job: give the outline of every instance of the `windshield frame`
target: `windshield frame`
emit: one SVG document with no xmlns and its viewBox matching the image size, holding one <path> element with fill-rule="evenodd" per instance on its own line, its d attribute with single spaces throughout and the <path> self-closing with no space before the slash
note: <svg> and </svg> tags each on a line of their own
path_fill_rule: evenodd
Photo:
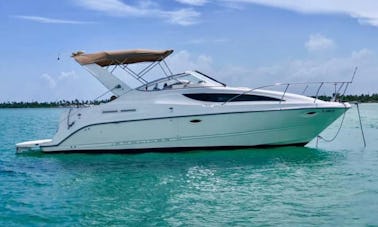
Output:
<svg viewBox="0 0 378 227">
<path fill-rule="evenodd" d="M 136 90 L 145 91 L 154 91 L 176 89 L 188 88 L 211 87 L 225 87 L 225 84 L 214 79 L 198 71 L 188 71 L 186 72 L 172 75 L 154 80 L 136 88 Z"/>
</svg>

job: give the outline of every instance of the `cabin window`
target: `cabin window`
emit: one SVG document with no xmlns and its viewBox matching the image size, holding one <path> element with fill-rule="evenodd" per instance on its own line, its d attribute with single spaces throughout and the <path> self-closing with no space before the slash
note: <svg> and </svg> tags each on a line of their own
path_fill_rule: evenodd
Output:
<svg viewBox="0 0 378 227">
<path fill-rule="evenodd" d="M 281 99 L 264 96 L 258 95 L 243 94 L 243 95 L 238 94 L 226 93 L 193 93 L 189 94 L 182 94 L 185 96 L 192 99 L 200 101 L 215 102 L 226 102 L 230 100 L 230 102 L 251 101 L 282 101 Z"/>
</svg>

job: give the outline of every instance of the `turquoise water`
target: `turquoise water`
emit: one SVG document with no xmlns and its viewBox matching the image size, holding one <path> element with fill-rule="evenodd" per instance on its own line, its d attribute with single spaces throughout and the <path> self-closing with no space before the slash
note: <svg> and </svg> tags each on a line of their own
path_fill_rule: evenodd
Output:
<svg viewBox="0 0 378 227">
<path fill-rule="evenodd" d="M 329 225 L 343 226 L 348 225 L 378 225 L 378 104 L 365 104 L 360 107 L 368 146 L 364 150 L 355 107 L 347 113 L 344 126 L 338 138 L 332 143 L 319 142 L 318 149 L 314 141 L 304 148 L 296 147 L 288 147 L 269 149 L 250 149 L 227 151 L 201 151 L 181 153 L 149 153 L 133 155 L 113 155 L 58 154 L 16 155 L 14 144 L 19 141 L 49 138 L 54 134 L 61 109 L 0 109 L 0 226 L 30 225 L 39 226 L 49 225 L 80 226 L 94 225 L 161 226 L 216 226 L 237 225 L 241 226 L 262 225 L 310 226 Z M 331 138 L 338 128 L 339 121 L 327 129 L 323 136 Z"/>
</svg>

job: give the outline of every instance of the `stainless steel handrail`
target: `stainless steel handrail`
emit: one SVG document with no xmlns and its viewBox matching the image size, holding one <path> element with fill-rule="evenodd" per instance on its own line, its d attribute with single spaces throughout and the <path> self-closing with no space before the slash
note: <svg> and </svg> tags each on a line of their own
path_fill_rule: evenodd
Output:
<svg viewBox="0 0 378 227">
<path fill-rule="evenodd" d="M 67 115 L 67 129 L 69 129 L 74 125 L 75 121 L 74 121 L 70 123 L 70 116 L 73 109 L 74 108 L 70 108 Z"/>
<path fill-rule="evenodd" d="M 309 85 L 319 84 L 319 86 L 315 95 L 314 103 L 316 103 L 316 100 L 318 100 L 319 93 L 324 84 L 332 84 L 337 86 L 339 85 L 340 86 L 338 90 L 339 92 L 346 83 L 348 85 L 347 86 L 353 82 L 351 81 L 334 81 L 330 82 L 326 81 L 322 81 L 320 82 L 305 82 L 285 83 L 279 83 L 262 86 L 250 89 L 239 94 L 237 94 L 221 104 L 222 105 L 224 105 L 241 96 L 252 92 L 259 89 L 267 88 L 272 87 L 285 86 L 284 92 L 283 93 L 281 97 L 280 104 L 284 99 L 290 86 L 297 85 L 306 85 L 306 87 L 304 91 L 303 92 L 307 89 Z M 334 93 L 332 99 L 336 99 L 336 95 L 337 97 L 338 93 Z M 346 93 L 344 91 L 341 97 Z"/>
</svg>

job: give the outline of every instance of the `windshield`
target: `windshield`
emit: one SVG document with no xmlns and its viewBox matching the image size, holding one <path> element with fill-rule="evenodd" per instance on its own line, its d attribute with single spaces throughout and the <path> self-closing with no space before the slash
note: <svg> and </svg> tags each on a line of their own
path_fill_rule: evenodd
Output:
<svg viewBox="0 0 378 227">
<path fill-rule="evenodd" d="M 221 86 L 225 86 L 225 85 L 201 73 L 197 72 L 185 72 L 187 73 L 178 74 L 159 79 L 148 83 L 137 88 L 138 90 L 151 91 L 161 90 L 168 89 L 187 88 L 194 87 L 208 87 Z"/>
</svg>

